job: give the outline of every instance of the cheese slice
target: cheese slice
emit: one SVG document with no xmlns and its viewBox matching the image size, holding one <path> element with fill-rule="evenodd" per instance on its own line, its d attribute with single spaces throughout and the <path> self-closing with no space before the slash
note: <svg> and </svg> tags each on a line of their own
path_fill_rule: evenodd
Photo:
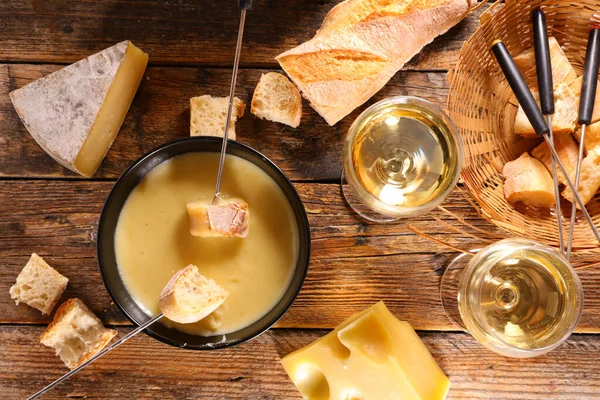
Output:
<svg viewBox="0 0 600 400">
<path fill-rule="evenodd" d="M 65 167 L 86 177 L 92 176 L 108 151 L 119 130 L 143 76 L 149 56 L 128 41 L 124 41 L 35 81 L 10 93 L 11 99 L 17 113 L 34 139 L 48 154 Z"/>
<path fill-rule="evenodd" d="M 385 306 L 382 301 L 368 309 L 349 318 L 330 333 L 304 348 L 287 355 L 281 361 L 284 368 L 304 398 L 313 400 L 342 399 L 398 399 L 409 400 L 413 399 L 428 400 L 444 399 L 448 391 L 450 383 L 416 333 L 408 323 L 397 320 Z"/>
</svg>

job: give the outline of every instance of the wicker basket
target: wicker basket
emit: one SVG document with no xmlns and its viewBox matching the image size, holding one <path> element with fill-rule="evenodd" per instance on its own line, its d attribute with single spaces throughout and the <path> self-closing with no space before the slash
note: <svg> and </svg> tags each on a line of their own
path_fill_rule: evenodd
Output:
<svg viewBox="0 0 600 400">
<path fill-rule="evenodd" d="M 595 12 L 600 12 L 600 3 L 591 1 L 538 1 L 506 0 L 506 3 L 495 2 L 481 17 L 481 26 L 462 48 L 457 65 L 449 74 L 450 87 L 446 109 L 460 131 L 464 147 L 464 164 L 461 177 L 469 192 L 479 205 L 484 218 L 518 236 L 531 238 L 554 246 L 558 246 L 558 231 L 556 217 L 553 211 L 509 204 L 504 198 L 502 168 L 505 163 L 515 159 L 523 152 L 533 148 L 535 139 L 523 140 L 513 134 L 513 124 L 517 109 L 516 100 L 490 50 L 493 40 L 502 39 L 513 56 L 532 46 L 531 11 L 539 7 L 546 13 L 549 35 L 556 37 L 578 74 L 582 73 L 590 20 Z M 573 244 L 574 249 L 600 251 L 598 244 L 580 212 L 578 212 Z M 600 196 L 596 196 L 587 206 L 596 226 L 600 226 Z M 563 199 L 562 207 L 566 237 L 571 204 Z"/>
</svg>

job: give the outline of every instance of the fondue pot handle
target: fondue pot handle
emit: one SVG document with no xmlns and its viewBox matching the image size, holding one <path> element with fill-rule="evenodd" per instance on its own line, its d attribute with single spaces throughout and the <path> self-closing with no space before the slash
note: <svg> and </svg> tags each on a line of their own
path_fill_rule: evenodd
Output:
<svg viewBox="0 0 600 400">
<path fill-rule="evenodd" d="M 551 61 L 548 38 L 547 28 L 545 15 L 543 11 L 538 9 L 533 11 L 532 16 L 534 43 L 535 57 L 537 77 L 540 99 L 541 110 L 544 115 L 550 114 L 554 114 L 555 110 Z"/>
<path fill-rule="evenodd" d="M 524 79 L 516 65 L 504 43 L 500 40 L 495 40 L 492 45 L 492 50 L 502 70 L 518 101 L 535 131 L 540 136 L 544 135 L 549 133 L 549 128 L 542 114 L 538 105 Z"/>
<path fill-rule="evenodd" d="M 238 0 L 238 5 L 241 10 L 250 10 L 252 7 L 252 0 Z"/>
</svg>

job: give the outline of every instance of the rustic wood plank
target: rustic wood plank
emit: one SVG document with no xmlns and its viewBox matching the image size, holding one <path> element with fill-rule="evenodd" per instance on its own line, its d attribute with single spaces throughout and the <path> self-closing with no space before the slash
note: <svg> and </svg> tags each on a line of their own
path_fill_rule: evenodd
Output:
<svg viewBox="0 0 600 400">
<path fill-rule="evenodd" d="M 48 393 L 44 398 L 145 398 L 149 399 L 180 398 L 203 398 L 286 399 L 301 398 L 279 363 L 280 358 L 324 335 L 327 331 L 272 330 L 253 341 L 232 349 L 209 352 L 200 352 L 174 348 L 158 342 L 143 334 L 134 338 Z M 521 360 L 502 357 L 488 351 L 466 333 L 419 333 L 423 341 L 452 382 L 448 399 L 591 399 L 600 397 L 600 371 L 597 367 L 597 361 L 600 357 L 600 335 L 574 335 L 563 345 L 547 355 L 538 358 Z M 58 377 L 67 370 L 52 350 L 39 344 L 38 339 L 44 327 L 2 326 L 0 330 L 0 386 L 6 398 L 24 398 Z M 127 332 L 128 328 L 119 328 L 121 335 Z"/>
<path fill-rule="evenodd" d="M 312 260 L 306 282 L 297 300 L 278 326 L 289 328 L 332 328 L 338 320 L 383 299 L 396 315 L 422 330 L 452 330 L 456 328 L 446 317 L 439 300 L 439 286 L 442 273 L 441 265 L 446 265 L 453 252 L 410 233 L 405 222 L 392 226 L 363 223 L 354 216 L 344 202 L 338 185 L 302 183 L 296 185 L 305 204 L 312 229 Z M 3 311 L 0 323 L 46 323 L 49 319 L 25 305 L 15 306 L 8 296 L 8 289 L 31 253 L 35 251 L 71 280 L 64 298 L 78 296 L 104 320 L 112 324 L 128 324 L 127 320 L 111 302 L 102 282 L 96 261 L 95 242 L 99 213 L 113 182 L 37 181 L 0 181 L 0 203 L 3 207 L 0 217 L 0 307 Z M 582 332 L 600 332 L 600 268 L 591 268 L 580 272 L 586 295 L 584 314 L 578 329 Z M 410 223 L 439 239 L 467 249 L 478 246 L 473 238 L 455 231 L 433 219 L 437 218 L 459 226 L 449 215 L 435 211 L 422 217 L 411 219 Z M 482 221 L 456 190 L 445 203 L 446 207 L 480 228 L 488 229 L 490 225 Z"/>
<path fill-rule="evenodd" d="M 441 105 L 445 103 L 448 86 L 444 73 L 401 72 L 369 102 L 355 111 L 336 126 L 330 127 L 305 101 L 302 124 L 296 129 L 254 117 L 247 106 L 246 115 L 237 123 L 238 140 L 253 147 L 270 158 L 294 180 L 324 180 L 339 179 L 341 172 L 341 155 L 343 139 L 351 123 L 366 106 L 385 97 L 402 94 L 420 96 Z M 119 134 L 108 154 L 94 178 L 117 178 L 130 163 L 146 152 L 166 142 L 189 135 L 189 98 L 206 93 L 216 96 L 227 96 L 232 71 L 225 69 L 168 68 L 148 68 L 142 83 Z M 13 65 L 0 65 L 0 176 L 23 177 L 80 177 L 59 165 L 41 149 L 28 133 L 15 112 L 8 96 L 9 92 L 59 68 L 53 65 Z M 239 77 L 237 96 L 249 102 L 259 78 L 265 70 L 242 70 Z"/>
<path fill-rule="evenodd" d="M 232 64 L 239 17 L 236 2 L 193 1 L 167 2 L 160 0 L 114 1 L 54 1 L 17 0 L 0 2 L 0 12 L 4 22 L 0 32 L 0 62 L 71 63 L 128 38 L 150 55 L 150 63 L 154 65 L 190 65 L 219 66 Z M 326 14 L 339 0 L 278 2 L 263 0 L 255 3 L 247 18 L 241 62 L 243 66 L 276 67 L 275 56 L 311 38 L 319 27 Z M 455 64 L 462 42 L 471 36 L 478 27 L 481 11 L 478 11 L 427 47 L 407 65 L 406 69 L 433 70 L 446 70 Z"/>
</svg>

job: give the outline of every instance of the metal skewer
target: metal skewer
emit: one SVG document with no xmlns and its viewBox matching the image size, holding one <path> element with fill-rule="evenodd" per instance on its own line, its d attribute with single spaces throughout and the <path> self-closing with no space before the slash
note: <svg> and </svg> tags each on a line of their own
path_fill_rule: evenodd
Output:
<svg viewBox="0 0 600 400">
<path fill-rule="evenodd" d="M 585 139 L 585 129 L 591 122 L 595 101 L 598 77 L 600 54 L 600 30 L 597 26 L 590 29 L 584 64 L 584 69 L 580 99 L 578 122 L 581 126 L 581 132 L 579 145 L 578 158 L 576 166 L 575 185 L 579 189 L 581 164 Z M 567 259 L 570 259 L 574 230 L 574 226 L 577 207 L 573 204 L 571 213 L 567 250 Z"/>
<path fill-rule="evenodd" d="M 600 243 L 600 236 L 584 204 L 557 153 L 549 137 L 549 130 L 544 117 L 523 77 L 514 62 L 504 43 L 500 40 L 495 40 L 492 45 L 492 50 L 502 70 L 518 101 L 535 131 L 538 135 L 543 137 L 549 148 L 552 155 L 564 176 L 567 183 L 574 195 L 574 198 L 580 207 L 598 242 Z"/>
<path fill-rule="evenodd" d="M 552 70 L 545 14 L 540 9 L 533 11 L 532 16 L 536 70 L 540 101 L 541 111 L 546 117 L 549 130 L 549 138 L 554 148 L 554 140 L 552 128 L 552 115 L 555 111 Z M 554 188 L 557 220 L 559 239 L 559 249 L 561 254 L 565 254 L 563 239 L 563 228 L 559 187 L 557 176 L 557 170 L 555 158 L 551 158 Z"/>
<path fill-rule="evenodd" d="M 53 388 L 81 370 L 96 360 L 112 350 L 147 328 L 155 322 L 162 318 L 164 314 L 160 313 L 135 329 L 98 353 L 88 360 L 56 380 L 45 387 L 27 399 L 30 400 L 35 399 Z"/>
<path fill-rule="evenodd" d="M 221 150 L 215 192 L 212 202 L 213 205 L 218 203 L 225 157 L 231 116 L 233 107 L 235 90 L 237 78 L 240 54 L 241 50 L 246 13 L 252 6 L 252 0 L 238 0 L 238 5 L 241 10 L 241 14 L 235 53 L 232 77 L 229 98 L 228 107 L 225 125 L 224 134 Z"/>
</svg>

